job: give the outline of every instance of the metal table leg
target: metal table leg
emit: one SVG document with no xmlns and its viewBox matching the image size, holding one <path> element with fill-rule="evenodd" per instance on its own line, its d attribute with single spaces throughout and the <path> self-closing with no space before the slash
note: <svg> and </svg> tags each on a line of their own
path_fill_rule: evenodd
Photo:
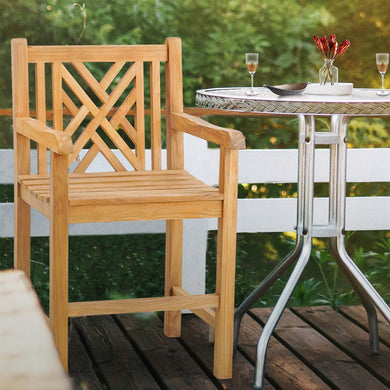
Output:
<svg viewBox="0 0 390 390">
<path fill-rule="evenodd" d="M 240 305 L 235 311 L 234 320 L 234 329 L 233 350 L 236 352 L 240 329 L 242 319 L 244 315 L 258 300 L 287 270 L 299 257 L 302 250 L 303 242 L 303 238 L 301 235 L 297 235 L 296 243 L 294 249 L 282 260 L 278 264 L 271 272 L 258 286 Z M 304 175 L 304 154 L 305 150 L 301 142 L 298 151 L 298 196 L 297 200 L 298 204 L 297 213 L 297 226 L 302 225 L 303 221 L 304 187 L 303 189 L 304 182 L 302 179 Z M 302 114 L 299 118 L 299 140 L 305 140 L 305 120 Z"/>
<path fill-rule="evenodd" d="M 338 189 L 331 191 L 330 197 L 332 204 L 330 210 L 330 219 L 334 218 L 337 225 L 337 237 L 330 237 L 330 248 L 334 257 L 340 268 L 345 274 L 361 301 L 367 312 L 370 335 L 370 346 L 374 353 L 379 351 L 377 316 L 375 306 L 381 312 L 388 322 L 390 322 L 390 311 L 389 307 L 383 299 L 348 255 L 345 248 L 345 219 L 346 197 L 346 155 L 347 151 L 346 140 L 348 117 L 338 117 L 338 130 L 340 141 L 335 159 L 337 158 L 337 170 L 331 172 L 331 181 L 334 180 L 334 185 Z"/>
<path fill-rule="evenodd" d="M 258 342 L 254 389 L 261 389 L 263 385 L 263 377 L 267 347 L 272 333 L 284 310 L 298 281 L 308 262 L 311 254 L 312 238 L 313 204 L 314 180 L 314 154 L 315 150 L 314 133 L 314 116 L 300 117 L 300 125 L 299 148 L 304 151 L 300 157 L 304 157 L 299 161 L 299 171 L 303 171 L 303 176 L 298 177 L 299 184 L 298 185 L 299 189 L 303 189 L 302 203 L 298 201 L 298 220 L 297 233 L 300 235 L 303 242 L 299 257 L 292 273 L 263 329 Z"/>
<path fill-rule="evenodd" d="M 338 237 L 343 239 L 342 245 L 344 248 L 345 222 L 345 205 L 346 169 L 346 134 L 348 119 L 347 117 L 342 117 L 337 115 L 332 117 L 331 128 L 331 133 L 339 135 L 339 143 L 330 145 L 330 167 L 329 190 L 329 224 L 337 226 L 337 232 L 336 237 L 329 237 L 329 248 L 332 255 L 340 269 L 344 274 L 362 303 L 367 313 L 369 327 L 370 343 L 371 350 L 376 354 L 379 350 L 379 346 L 378 325 L 376 309 L 367 293 L 361 288 L 359 283 L 350 273 L 342 260 L 338 246 Z"/>
<path fill-rule="evenodd" d="M 337 236 L 344 236 L 345 232 L 345 199 L 346 177 L 346 135 L 348 118 L 337 115 L 333 115 L 331 123 L 331 132 L 339 137 L 339 143 L 330 145 L 329 188 L 329 225 L 337 226 L 337 232 L 335 237 L 329 237 L 329 249 L 338 266 L 343 273 L 361 301 L 367 313 L 369 327 L 370 343 L 371 350 L 375 353 L 379 351 L 378 324 L 378 320 L 375 307 L 372 303 L 370 298 L 351 275 L 345 266 L 339 254 L 337 243 Z M 341 201 L 343 206 L 341 211 L 339 206 Z"/>
</svg>

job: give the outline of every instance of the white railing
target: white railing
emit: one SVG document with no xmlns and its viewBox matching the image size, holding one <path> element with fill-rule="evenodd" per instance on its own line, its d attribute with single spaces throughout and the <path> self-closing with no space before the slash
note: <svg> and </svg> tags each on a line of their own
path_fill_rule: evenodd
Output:
<svg viewBox="0 0 390 390">
<path fill-rule="evenodd" d="M 293 183 L 297 181 L 297 150 L 240 150 L 239 169 L 239 183 Z M 292 231 L 296 221 L 296 199 L 290 198 L 276 199 L 239 199 L 237 231 L 241 233 L 248 232 L 275 232 Z M 205 280 L 205 259 L 208 230 L 216 230 L 216 219 L 207 220 L 185 220 L 183 261 L 184 265 L 183 280 L 184 286 L 189 292 L 200 293 L 204 290 Z M 390 197 L 352 197 L 347 199 L 346 230 L 390 230 Z M 352 149 L 348 150 L 347 171 L 347 182 L 390 182 L 390 149 Z M 209 149 L 206 142 L 186 134 L 185 141 L 185 168 L 209 184 L 214 185 L 218 182 L 219 153 L 217 149 Z M 145 222 L 129 222 L 78 224 L 70 226 L 70 235 L 136 234 L 145 233 L 165 233 L 165 221 L 147 221 Z M 0 237 L 13 237 L 13 203 L 0 203 Z M 0 150 L 0 184 L 13 183 L 13 150 Z M 328 149 L 317 149 L 316 153 L 315 182 L 328 182 L 329 153 Z M 49 228 L 46 218 L 32 210 L 32 236 L 48 236 Z M 315 198 L 314 224 L 326 223 L 328 209 L 327 198 Z M 96 160 L 90 171 L 109 170 L 103 158 Z M 32 151 L 32 161 L 36 160 L 36 152 Z"/>
</svg>

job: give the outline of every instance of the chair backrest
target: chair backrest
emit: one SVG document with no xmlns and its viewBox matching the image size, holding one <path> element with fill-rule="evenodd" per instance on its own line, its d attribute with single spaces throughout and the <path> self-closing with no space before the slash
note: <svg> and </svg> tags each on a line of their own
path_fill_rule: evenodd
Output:
<svg viewBox="0 0 390 390">
<path fill-rule="evenodd" d="M 80 173 L 85 172 L 97 155 L 102 154 L 115 171 L 145 170 L 145 130 L 150 132 L 151 164 L 152 169 L 161 169 L 161 98 L 165 96 L 167 120 L 167 143 L 169 168 L 182 168 L 182 138 L 169 130 L 169 112 L 183 112 L 182 87 L 181 42 L 179 38 L 167 38 L 165 44 L 153 45 L 83 46 L 27 46 L 26 39 L 16 39 L 12 41 L 13 55 L 13 67 L 19 68 L 12 73 L 26 81 L 15 83 L 13 88 L 14 100 L 14 116 L 28 116 L 34 107 L 28 100 L 35 101 L 35 118 L 72 136 L 73 152 L 69 157 L 69 165 L 74 172 Z M 47 166 L 46 151 L 38 148 L 38 172 L 44 174 Z M 165 65 L 165 89 L 161 82 L 162 64 Z M 36 81 L 29 85 L 29 76 Z M 150 120 L 145 121 L 146 115 L 150 113 Z"/>
</svg>

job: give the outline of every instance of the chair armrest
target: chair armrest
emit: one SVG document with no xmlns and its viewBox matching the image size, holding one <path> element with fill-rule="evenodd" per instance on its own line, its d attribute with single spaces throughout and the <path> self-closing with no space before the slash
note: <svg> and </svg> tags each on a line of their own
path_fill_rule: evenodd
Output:
<svg viewBox="0 0 390 390">
<path fill-rule="evenodd" d="M 237 130 L 228 129 L 211 124 L 204 120 L 194 116 L 183 113 L 171 113 L 171 125 L 175 130 L 182 131 L 230 149 L 245 149 L 245 139 L 242 133 Z"/>
<path fill-rule="evenodd" d="M 23 118 L 15 118 L 15 131 L 24 136 L 30 139 L 58 154 L 69 154 L 73 152 L 73 144 L 70 135 L 64 132 L 52 129 L 48 127 L 42 122 L 32 118 L 25 117 Z"/>
</svg>

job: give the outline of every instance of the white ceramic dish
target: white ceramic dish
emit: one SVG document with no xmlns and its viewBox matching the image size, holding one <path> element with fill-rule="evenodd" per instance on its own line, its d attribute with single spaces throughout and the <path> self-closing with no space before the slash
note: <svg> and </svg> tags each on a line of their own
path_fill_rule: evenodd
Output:
<svg viewBox="0 0 390 390">
<path fill-rule="evenodd" d="M 309 83 L 303 93 L 305 94 L 318 95 L 348 95 L 352 94 L 353 90 L 353 83 L 339 83 L 332 85 L 328 84 L 324 85 L 320 85 L 319 83 Z"/>
</svg>

